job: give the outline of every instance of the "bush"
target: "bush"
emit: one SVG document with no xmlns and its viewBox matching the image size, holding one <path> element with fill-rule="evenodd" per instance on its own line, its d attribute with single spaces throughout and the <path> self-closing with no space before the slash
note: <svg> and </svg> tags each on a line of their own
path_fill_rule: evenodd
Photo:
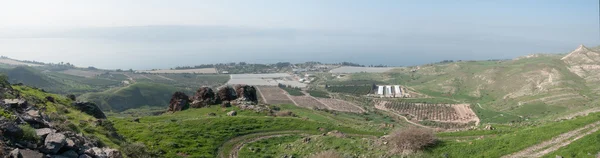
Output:
<svg viewBox="0 0 600 158">
<path fill-rule="evenodd" d="M 390 143 L 392 146 L 392 152 L 399 153 L 411 153 L 420 150 L 424 149 L 426 147 L 434 145 L 436 142 L 436 138 L 434 133 L 432 130 L 421 128 L 410 127 L 410 128 L 404 130 L 400 130 L 393 132 L 390 136 Z"/>
<path fill-rule="evenodd" d="M 327 151 L 321 152 L 311 156 L 311 158 L 342 158 L 342 156 L 336 152 L 329 150 L 331 151 Z"/>
<path fill-rule="evenodd" d="M 293 112 L 286 110 L 282 111 L 279 111 L 275 113 L 275 116 L 282 117 L 291 116 L 295 116 L 295 114 L 293 114 Z"/>
<path fill-rule="evenodd" d="M 19 127 L 23 130 L 23 134 L 22 139 L 30 141 L 34 141 L 36 142 L 40 139 L 37 135 L 35 129 L 28 125 L 19 125 Z"/>
<path fill-rule="evenodd" d="M 127 144 L 122 147 L 121 150 L 127 157 L 132 158 L 144 158 L 151 157 L 151 156 L 146 147 L 143 143 L 134 143 L 132 144 Z"/>
</svg>

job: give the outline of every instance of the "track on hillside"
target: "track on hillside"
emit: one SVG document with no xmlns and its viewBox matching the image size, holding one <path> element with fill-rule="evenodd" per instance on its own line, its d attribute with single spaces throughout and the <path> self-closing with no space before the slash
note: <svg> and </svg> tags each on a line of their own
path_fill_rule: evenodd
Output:
<svg viewBox="0 0 600 158">
<path fill-rule="evenodd" d="M 291 130 L 289 131 L 276 131 L 243 135 L 229 140 L 222 145 L 218 150 L 218 156 L 216 157 L 223 158 L 238 158 L 239 151 L 247 144 L 265 139 L 287 136 L 292 135 L 301 135 L 306 136 L 318 134 L 313 131 Z M 354 137 L 365 137 L 378 138 L 372 135 L 354 134 L 346 134 L 347 136 Z M 228 151 L 223 147 L 227 145 L 232 145 L 233 147 Z"/>
<path fill-rule="evenodd" d="M 599 130 L 600 130 L 600 121 L 592 123 L 580 128 L 564 133 L 555 137 L 550 140 L 532 146 L 518 152 L 503 156 L 502 158 L 514 158 L 535 157 L 541 157 L 547 154 L 557 150 L 562 147 L 566 146 L 577 140 L 582 138 Z"/>
</svg>

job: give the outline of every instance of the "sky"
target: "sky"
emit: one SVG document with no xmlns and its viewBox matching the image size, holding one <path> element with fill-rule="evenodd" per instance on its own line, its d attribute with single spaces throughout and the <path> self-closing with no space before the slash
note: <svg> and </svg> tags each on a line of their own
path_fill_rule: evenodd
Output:
<svg viewBox="0 0 600 158">
<path fill-rule="evenodd" d="M 19 1 L 3 1 L 0 7 L 0 54 L 20 59 L 53 62 L 65 61 L 78 64 L 114 68 L 162 68 L 180 65 L 190 65 L 234 61 L 273 63 L 279 60 L 288 61 L 318 61 L 331 62 L 352 61 L 365 64 L 414 65 L 429 63 L 445 59 L 486 59 L 511 58 L 534 53 L 566 53 L 581 44 L 593 47 L 599 45 L 600 37 L 598 22 L 598 1 L 590 0 L 458 0 L 454 1 L 436 0 L 405 1 L 401 0 L 252 0 L 221 0 L 217 1 L 191 0 L 98 0 L 23 0 Z M 190 55 L 201 59 L 194 60 L 171 57 Z M 374 55 L 388 57 L 380 60 L 368 58 Z M 210 56 L 218 53 L 226 56 Z M 138 57 L 145 54 L 143 60 Z"/>
</svg>

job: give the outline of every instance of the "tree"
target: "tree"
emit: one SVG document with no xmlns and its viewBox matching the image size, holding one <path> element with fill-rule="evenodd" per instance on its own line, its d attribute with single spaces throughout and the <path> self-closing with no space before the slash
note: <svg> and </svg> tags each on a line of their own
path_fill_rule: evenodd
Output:
<svg viewBox="0 0 600 158">
<path fill-rule="evenodd" d="M 410 127 L 410 128 L 393 132 L 390 136 L 390 143 L 392 147 L 392 151 L 398 153 L 411 153 L 420 150 L 424 149 L 426 147 L 431 146 L 435 144 L 437 140 L 433 131 L 429 129 Z"/>
</svg>

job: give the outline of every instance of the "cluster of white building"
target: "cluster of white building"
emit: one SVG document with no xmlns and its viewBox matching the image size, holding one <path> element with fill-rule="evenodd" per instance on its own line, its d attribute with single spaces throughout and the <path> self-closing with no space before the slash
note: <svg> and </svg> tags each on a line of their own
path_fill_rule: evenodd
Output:
<svg viewBox="0 0 600 158">
<path fill-rule="evenodd" d="M 407 92 L 406 94 L 406 90 L 399 85 L 379 85 L 377 89 L 377 91 L 376 95 L 380 96 L 381 97 L 410 97 L 410 96 Z"/>
</svg>

